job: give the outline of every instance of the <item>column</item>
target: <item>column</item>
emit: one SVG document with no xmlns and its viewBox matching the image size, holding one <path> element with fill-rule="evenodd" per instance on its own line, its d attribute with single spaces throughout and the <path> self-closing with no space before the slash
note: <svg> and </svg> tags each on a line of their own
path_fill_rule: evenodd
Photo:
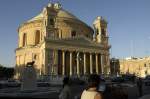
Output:
<svg viewBox="0 0 150 99">
<path fill-rule="evenodd" d="M 104 67 L 103 60 L 103 56 L 104 55 L 100 54 L 101 60 L 101 72 L 103 75 L 104 71 Z"/>
<path fill-rule="evenodd" d="M 79 64 L 79 52 L 77 52 L 77 60 L 76 58 L 77 62 L 77 75 L 80 75 Z"/>
<path fill-rule="evenodd" d="M 70 76 L 72 76 L 72 52 L 70 52 Z"/>
<path fill-rule="evenodd" d="M 26 53 L 24 56 L 24 65 L 26 65 Z"/>
<path fill-rule="evenodd" d="M 98 62 L 98 54 L 96 53 L 95 57 L 96 55 L 96 73 L 98 74 L 99 73 Z"/>
<path fill-rule="evenodd" d="M 92 57 L 92 53 L 90 53 L 90 74 L 93 74 L 93 67 L 92 64 L 93 66 Z"/>
<path fill-rule="evenodd" d="M 45 49 L 44 51 L 43 49 L 44 61 L 44 66 L 45 64 L 44 69 L 44 74 L 46 75 L 50 75 L 50 70 L 48 61 L 49 59 L 48 55 L 49 57 L 49 53 L 47 49 Z"/>
<path fill-rule="evenodd" d="M 55 49 L 54 52 L 54 63 L 53 68 L 54 74 L 58 75 L 58 50 Z"/>
<path fill-rule="evenodd" d="M 64 76 L 65 74 L 65 51 L 62 51 L 62 72 Z"/>
<path fill-rule="evenodd" d="M 84 73 L 85 75 L 87 71 L 86 66 L 86 53 L 84 53 Z"/>
<path fill-rule="evenodd" d="M 107 61 L 106 65 L 107 63 L 107 74 L 111 73 L 110 72 L 110 64 L 109 53 L 106 57 L 107 59 L 106 63 Z"/>
</svg>

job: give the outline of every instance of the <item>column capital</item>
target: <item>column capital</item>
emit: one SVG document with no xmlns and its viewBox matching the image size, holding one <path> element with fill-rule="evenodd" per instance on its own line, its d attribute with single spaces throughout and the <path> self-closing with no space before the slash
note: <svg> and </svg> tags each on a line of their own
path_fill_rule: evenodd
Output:
<svg viewBox="0 0 150 99">
<path fill-rule="evenodd" d="M 102 55 L 106 55 L 104 53 L 100 53 Z"/>
<path fill-rule="evenodd" d="M 89 52 L 90 56 L 91 55 L 95 54 L 93 52 Z"/>
<path fill-rule="evenodd" d="M 65 49 L 61 49 L 62 52 L 66 52 L 66 50 Z"/>
<path fill-rule="evenodd" d="M 87 52 L 82 52 L 83 54 L 87 54 Z"/>
<path fill-rule="evenodd" d="M 73 50 L 69 50 L 70 54 L 71 53 L 75 52 Z"/>
<path fill-rule="evenodd" d="M 79 50 L 75 50 L 75 52 L 79 52 L 80 54 L 80 51 Z"/>
<path fill-rule="evenodd" d="M 82 53 L 86 53 L 88 52 L 83 50 Z"/>
<path fill-rule="evenodd" d="M 96 54 L 101 54 L 98 52 L 93 52 Z"/>
<path fill-rule="evenodd" d="M 55 51 L 60 50 L 58 49 L 54 49 L 56 48 L 52 49 Z"/>
</svg>

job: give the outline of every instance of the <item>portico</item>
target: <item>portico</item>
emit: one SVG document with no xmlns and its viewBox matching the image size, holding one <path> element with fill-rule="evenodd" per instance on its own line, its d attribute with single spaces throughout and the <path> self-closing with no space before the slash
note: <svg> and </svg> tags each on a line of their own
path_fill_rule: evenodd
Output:
<svg viewBox="0 0 150 99">
<path fill-rule="evenodd" d="M 74 45 L 77 43 L 75 39 L 67 43 L 64 43 L 68 41 L 67 40 L 63 41 L 63 47 L 62 45 L 61 47 L 62 43 L 61 41 L 54 44 L 52 44 L 53 43 L 53 42 L 49 40 L 49 43 L 51 43 L 46 45 L 53 45 L 53 47 L 54 49 L 47 50 L 48 52 L 46 53 L 56 53 L 58 57 L 56 57 L 54 58 L 55 62 L 56 60 L 58 61 L 54 63 L 56 64 L 51 65 L 53 69 L 53 66 L 57 66 L 55 67 L 57 68 L 54 74 L 63 75 L 67 75 L 71 76 L 76 75 L 80 76 L 81 75 L 93 74 L 94 73 L 99 74 L 103 74 L 104 72 L 104 66 L 108 65 L 107 60 L 109 60 L 109 53 L 106 52 L 108 51 L 104 51 L 102 47 L 97 45 L 97 46 L 90 48 L 89 45 L 93 45 L 88 42 L 84 44 L 85 45 L 81 47 L 81 44 L 78 44 L 78 47 L 73 46 Z M 70 47 L 70 43 L 72 43 L 72 46 L 71 45 Z M 50 47 L 48 46 L 46 47 L 48 47 L 47 49 Z M 80 38 L 84 39 L 83 37 Z M 48 62 L 50 61 L 49 59 Z M 46 59 L 48 59 L 47 57 Z M 52 50 L 54 51 L 51 51 Z"/>
</svg>

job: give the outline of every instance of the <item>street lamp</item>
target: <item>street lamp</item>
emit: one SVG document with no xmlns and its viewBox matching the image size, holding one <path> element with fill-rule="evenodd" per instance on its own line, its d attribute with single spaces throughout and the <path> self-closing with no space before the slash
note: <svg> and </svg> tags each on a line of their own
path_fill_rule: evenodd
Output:
<svg viewBox="0 0 150 99">
<path fill-rule="evenodd" d="M 113 68 L 113 75 L 115 75 L 115 68 L 116 70 L 115 65 L 116 65 L 115 62 L 116 62 L 114 58 L 112 58 L 112 62 Z"/>
<path fill-rule="evenodd" d="M 115 63 L 116 61 L 114 59 L 114 65 L 113 63 L 114 67 L 114 74 L 117 74 L 115 73 L 116 71 L 116 64 Z"/>
</svg>

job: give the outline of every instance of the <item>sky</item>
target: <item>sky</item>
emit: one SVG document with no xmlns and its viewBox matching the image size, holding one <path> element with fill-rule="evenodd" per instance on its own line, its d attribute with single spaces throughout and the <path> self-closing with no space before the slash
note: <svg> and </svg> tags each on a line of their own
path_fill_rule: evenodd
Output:
<svg viewBox="0 0 150 99">
<path fill-rule="evenodd" d="M 108 23 L 108 27 L 109 39 L 111 46 L 112 46 L 110 52 L 112 57 L 120 58 L 124 58 L 132 56 L 139 57 L 150 56 L 150 4 L 150 0 L 0 0 L 0 64 L 11 67 L 15 66 L 15 49 L 17 48 L 18 34 L 17 30 L 20 24 L 30 19 L 35 16 L 42 11 L 43 7 L 47 5 L 49 1 L 55 2 L 58 1 L 62 4 L 62 7 L 76 16 L 81 20 L 83 21 L 92 27 L 92 24 L 94 20 L 97 16 L 101 16 L 105 18 L 106 19 Z"/>
</svg>

